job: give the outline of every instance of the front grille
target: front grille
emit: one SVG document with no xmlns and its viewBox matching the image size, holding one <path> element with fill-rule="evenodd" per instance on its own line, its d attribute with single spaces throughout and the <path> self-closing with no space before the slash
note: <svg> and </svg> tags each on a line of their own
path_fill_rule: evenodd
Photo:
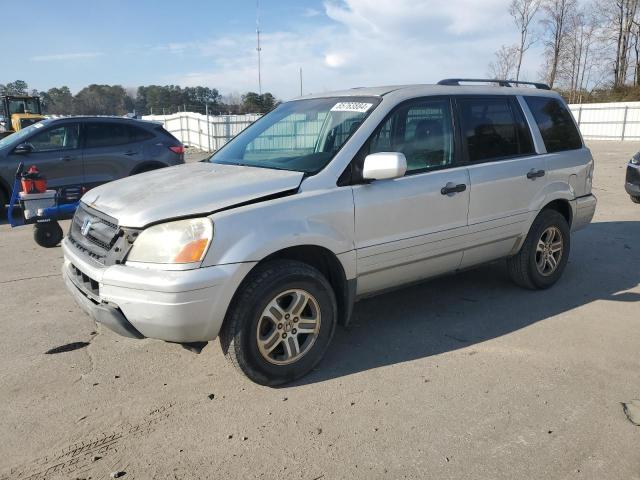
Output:
<svg viewBox="0 0 640 480">
<path fill-rule="evenodd" d="M 98 297 L 99 297 L 100 293 L 99 288 L 99 283 L 81 271 L 74 265 L 70 263 L 70 271 L 75 279 L 77 284 L 82 285 L 89 292 Z"/>
<path fill-rule="evenodd" d="M 69 238 L 73 245 L 81 251 L 96 260 L 100 263 L 104 264 L 105 258 L 114 245 L 119 235 L 119 229 L 116 220 L 98 211 L 86 206 L 81 203 L 78 208 L 73 218 L 69 234 Z"/>
<path fill-rule="evenodd" d="M 626 182 L 631 183 L 636 185 L 640 185 L 640 166 L 636 167 L 634 167 L 630 165 L 627 166 L 626 177 Z"/>
</svg>

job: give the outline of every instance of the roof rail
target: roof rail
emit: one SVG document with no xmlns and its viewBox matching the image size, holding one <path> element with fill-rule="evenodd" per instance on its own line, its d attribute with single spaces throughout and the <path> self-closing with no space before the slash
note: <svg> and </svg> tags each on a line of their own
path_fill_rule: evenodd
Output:
<svg viewBox="0 0 640 480">
<path fill-rule="evenodd" d="M 519 85 L 531 85 L 538 89 L 551 90 L 551 89 L 548 85 L 543 83 L 512 80 L 486 79 L 477 79 L 455 78 L 445 79 L 438 82 L 438 85 L 460 86 L 460 82 L 475 83 L 495 83 L 502 87 L 511 87 Z"/>
</svg>

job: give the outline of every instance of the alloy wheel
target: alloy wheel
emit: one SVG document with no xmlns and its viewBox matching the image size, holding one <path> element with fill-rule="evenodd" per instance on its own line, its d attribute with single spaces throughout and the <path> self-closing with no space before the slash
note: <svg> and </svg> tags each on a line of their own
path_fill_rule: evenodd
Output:
<svg viewBox="0 0 640 480">
<path fill-rule="evenodd" d="M 539 273 L 544 276 L 550 276 L 556 271 L 563 255 L 564 245 L 563 237 L 560 229 L 554 226 L 551 226 L 545 229 L 537 243 L 536 250 L 536 266 Z"/>
<path fill-rule="evenodd" d="M 270 363 L 277 365 L 286 365 L 296 362 L 301 358 L 311 349 L 319 334 L 321 321 L 321 314 L 318 302 L 309 292 L 301 289 L 291 289 L 278 294 L 269 302 L 263 311 L 257 325 L 257 346 L 263 358 Z"/>
</svg>

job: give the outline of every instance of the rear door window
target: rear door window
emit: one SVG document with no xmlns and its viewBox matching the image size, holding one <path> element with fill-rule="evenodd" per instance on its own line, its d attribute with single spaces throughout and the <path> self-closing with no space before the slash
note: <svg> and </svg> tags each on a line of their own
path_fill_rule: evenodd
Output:
<svg viewBox="0 0 640 480">
<path fill-rule="evenodd" d="M 129 142 L 130 136 L 126 125 L 115 123 L 106 123 L 90 122 L 86 124 L 86 148 L 94 148 L 125 144 Z"/>
<path fill-rule="evenodd" d="M 546 147 L 547 152 L 551 153 L 555 152 L 578 149 L 582 148 L 582 140 L 571 115 L 567 108 L 560 102 L 557 99 L 551 98 L 527 96 L 525 100 L 534 117 Z"/>
<path fill-rule="evenodd" d="M 503 159 L 535 153 L 530 133 L 525 123 L 523 115 L 511 97 L 473 97 L 461 98 L 457 100 L 463 139 L 467 153 L 470 162 L 479 162 Z"/>
<path fill-rule="evenodd" d="M 154 137 L 153 133 L 150 132 L 142 128 L 137 127 L 133 126 L 128 126 L 130 137 L 130 142 L 139 142 L 148 140 Z"/>
</svg>

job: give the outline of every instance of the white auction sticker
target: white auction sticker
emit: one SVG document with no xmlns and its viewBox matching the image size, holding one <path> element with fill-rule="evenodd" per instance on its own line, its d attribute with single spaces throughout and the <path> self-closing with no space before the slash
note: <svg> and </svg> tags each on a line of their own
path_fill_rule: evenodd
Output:
<svg viewBox="0 0 640 480">
<path fill-rule="evenodd" d="M 372 103 L 352 102 L 339 102 L 331 108 L 331 111 L 336 112 L 357 112 L 362 113 L 367 112 L 372 105 Z"/>
</svg>

